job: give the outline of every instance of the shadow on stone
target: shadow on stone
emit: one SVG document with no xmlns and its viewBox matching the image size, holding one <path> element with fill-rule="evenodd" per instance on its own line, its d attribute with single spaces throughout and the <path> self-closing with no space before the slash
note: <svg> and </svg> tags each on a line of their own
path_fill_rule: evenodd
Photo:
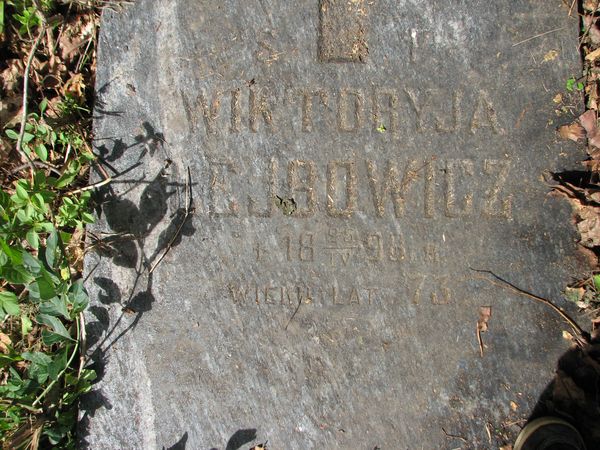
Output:
<svg viewBox="0 0 600 450">
<path fill-rule="evenodd" d="M 240 429 L 235 432 L 229 439 L 225 447 L 225 450 L 238 450 L 244 445 L 253 441 L 256 440 L 256 429 Z M 210 450 L 218 450 L 218 447 L 214 447 Z"/>
<path fill-rule="evenodd" d="M 600 335 L 596 335 L 590 344 L 575 347 L 570 349 L 562 355 L 558 362 L 555 376 L 540 396 L 528 420 L 530 421 L 543 416 L 557 416 L 569 422 L 578 429 L 585 442 L 588 449 L 600 448 Z"/>
<path fill-rule="evenodd" d="M 185 450 L 188 438 L 188 434 L 189 433 L 185 432 L 179 441 L 172 446 L 165 448 L 163 445 L 163 450 Z"/>
<path fill-rule="evenodd" d="M 155 298 L 152 291 L 153 277 L 151 270 L 152 265 L 166 250 L 178 245 L 185 236 L 191 236 L 194 232 L 189 212 L 191 201 L 191 187 L 189 179 L 186 183 L 169 183 L 167 170 L 171 163 L 167 158 L 165 165 L 155 173 L 154 178 L 129 181 L 125 192 L 116 193 L 111 185 L 104 186 L 93 194 L 98 217 L 104 217 L 110 232 L 98 234 L 90 233 L 93 248 L 103 258 L 110 258 L 115 265 L 131 269 L 133 277 L 131 286 L 124 293 L 114 280 L 101 276 L 94 277 L 93 281 L 99 288 L 97 302 L 88 309 L 87 340 L 89 367 L 97 372 L 97 382 L 103 379 L 110 349 L 128 333 L 133 331 L 147 312 L 151 311 Z M 113 143 L 112 150 L 105 146 L 97 147 L 100 159 L 107 162 L 113 162 L 121 158 L 130 148 L 141 147 L 139 158 L 135 164 L 119 174 L 108 164 L 104 165 L 117 177 L 140 165 L 143 158 L 148 155 L 152 157 L 165 141 L 163 135 L 147 122 L 143 122 L 143 133 L 134 138 L 134 143 L 128 145 L 121 139 L 110 139 Z M 86 448 L 85 443 L 89 420 L 100 407 L 112 408 L 100 390 L 95 390 L 86 395 L 82 401 L 79 437 L 82 448 Z M 178 209 L 168 218 L 169 199 L 184 184 L 187 190 L 185 206 Z M 159 226 L 165 228 L 159 235 L 154 249 L 149 248 L 150 235 Z M 168 449 L 185 449 L 188 438 L 187 431 L 178 442 Z M 131 199 L 129 193 L 142 184 L 146 184 L 137 201 Z"/>
</svg>

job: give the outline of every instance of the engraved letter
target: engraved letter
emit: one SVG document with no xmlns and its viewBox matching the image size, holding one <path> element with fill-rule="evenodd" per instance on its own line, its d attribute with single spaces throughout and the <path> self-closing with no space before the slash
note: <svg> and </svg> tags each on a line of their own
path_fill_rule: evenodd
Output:
<svg viewBox="0 0 600 450">
<path fill-rule="evenodd" d="M 330 216 L 335 217 L 351 217 L 356 209 L 357 199 L 357 179 L 356 166 L 354 161 L 329 161 L 327 168 L 327 211 Z M 345 206 L 341 208 L 337 206 L 338 202 L 337 195 L 337 171 L 338 167 L 343 167 L 346 173 L 344 177 L 345 179 Z"/>
<path fill-rule="evenodd" d="M 230 131 L 232 133 L 236 133 L 240 131 L 241 123 L 241 116 L 240 93 L 240 88 L 231 91 L 231 113 L 230 122 L 231 120 Z"/>
<path fill-rule="evenodd" d="M 320 99 L 320 103 L 325 107 L 328 107 L 328 95 L 326 91 L 322 90 L 307 90 L 303 92 L 302 107 L 302 130 L 305 132 L 311 132 L 313 124 L 313 103 L 314 97 L 318 97 Z"/>
<path fill-rule="evenodd" d="M 340 89 L 338 101 L 338 110 L 337 112 L 338 126 L 341 131 L 349 132 L 356 131 L 361 127 L 362 117 L 363 95 L 358 91 L 353 91 L 346 89 Z M 350 109 L 348 103 L 350 102 L 348 98 L 349 96 L 353 98 L 352 102 L 352 106 Z M 348 124 L 350 114 L 352 117 L 352 122 Z"/>
<path fill-rule="evenodd" d="M 415 161 L 409 161 L 403 175 L 402 182 L 400 182 L 398 169 L 394 162 L 388 161 L 386 173 L 381 181 L 376 164 L 372 161 L 366 161 L 371 190 L 375 209 L 378 216 L 383 217 L 385 213 L 385 204 L 388 195 L 391 195 L 393 201 L 395 214 L 396 217 L 401 217 L 404 211 L 405 195 L 412 182 L 417 177 L 417 172 L 415 166 Z"/>
<path fill-rule="evenodd" d="M 277 177 L 278 167 L 277 161 L 273 158 L 271 158 L 269 166 L 269 173 L 267 193 L 266 197 L 267 199 L 267 206 L 263 211 L 257 210 L 257 201 L 252 196 L 248 195 L 248 209 L 249 215 L 257 217 L 272 217 L 276 207 L 275 203 L 276 191 L 278 183 Z"/>
<path fill-rule="evenodd" d="M 248 288 L 249 287 L 235 284 L 229 284 L 228 287 L 232 299 L 234 303 L 239 304 L 244 304 L 246 301 L 248 292 Z"/>
<path fill-rule="evenodd" d="M 388 89 L 375 89 L 373 97 L 373 128 L 376 130 L 383 125 L 392 135 L 396 136 L 398 133 L 398 113 L 397 109 L 398 105 L 398 96 L 395 90 Z M 383 112 L 382 114 L 383 99 L 386 98 L 385 107 L 388 113 L 388 119 L 385 123 L 382 118 Z"/>
<path fill-rule="evenodd" d="M 448 160 L 446 167 L 446 213 L 447 217 L 452 217 L 467 216 L 472 212 L 473 202 L 473 193 L 469 191 L 463 195 L 463 205 L 462 209 L 457 208 L 456 204 L 457 200 L 457 194 L 456 190 L 457 186 L 457 177 L 461 176 L 456 172 L 461 171 L 463 181 L 462 186 L 466 186 L 471 184 L 463 179 L 468 176 L 473 176 L 474 172 L 473 161 L 465 159 L 466 160 Z"/>
<path fill-rule="evenodd" d="M 232 173 L 236 174 L 236 168 L 232 162 L 210 162 L 211 181 L 209 189 L 209 212 L 211 216 L 216 217 L 238 216 L 238 204 L 228 191 L 230 184 L 227 180 L 227 174 Z M 221 198 L 221 202 L 225 201 L 229 204 L 225 210 L 218 210 L 218 190 L 222 193 L 225 198 Z"/>
<path fill-rule="evenodd" d="M 480 91 L 478 96 L 476 102 L 470 126 L 472 134 L 475 134 L 478 128 L 489 127 L 497 134 L 503 134 L 504 131 L 500 125 L 493 105 L 488 94 L 484 91 Z"/>
<path fill-rule="evenodd" d="M 249 88 L 249 126 L 251 131 L 255 133 L 257 132 L 259 127 L 258 123 L 259 117 L 258 119 L 259 114 L 262 115 L 263 121 L 267 124 L 269 131 L 273 132 L 273 116 L 271 111 L 268 106 L 267 99 L 267 95 L 262 95 L 262 93 L 257 93 L 254 88 Z"/>
<path fill-rule="evenodd" d="M 509 195 L 500 200 L 499 195 L 505 184 L 507 179 L 510 166 L 510 162 L 506 160 L 496 160 L 486 159 L 484 162 L 484 173 L 487 175 L 495 175 L 496 179 L 492 187 L 486 190 L 486 198 L 483 209 L 484 213 L 489 216 L 510 219 L 512 216 L 511 206 L 513 198 Z"/>
<path fill-rule="evenodd" d="M 293 215 L 297 217 L 310 217 L 315 213 L 316 207 L 316 194 L 315 190 L 316 174 L 315 162 L 308 160 L 293 160 L 288 163 L 288 185 L 290 194 L 298 206 Z M 299 200 L 293 197 L 295 192 L 306 192 L 306 207 L 302 208 L 299 205 Z M 302 181 L 298 173 L 300 168 L 303 168 L 306 174 L 305 181 Z"/>
</svg>

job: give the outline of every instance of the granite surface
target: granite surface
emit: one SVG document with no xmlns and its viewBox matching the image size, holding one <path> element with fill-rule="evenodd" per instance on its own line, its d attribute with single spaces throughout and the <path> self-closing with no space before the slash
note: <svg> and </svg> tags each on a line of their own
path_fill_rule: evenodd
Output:
<svg viewBox="0 0 600 450">
<path fill-rule="evenodd" d="M 95 119 L 95 146 L 114 182 L 96 193 L 99 222 L 90 228 L 97 252 L 87 256 L 86 269 L 92 304 L 87 315 L 89 353 L 101 377 L 83 404 L 80 432 L 82 449 L 238 449 L 268 440 L 271 449 L 413 449 L 496 448 L 512 438 L 553 373 L 554 361 L 567 347 L 560 334 L 565 327 L 547 308 L 485 282 L 470 268 L 489 269 L 523 288 L 554 299 L 581 266 L 568 205 L 549 196 L 543 173 L 575 167 L 582 155 L 570 145 L 555 141 L 555 126 L 568 119 L 555 116 L 553 98 L 580 69 L 577 46 L 578 24 L 560 0 L 536 1 L 336 0 L 159 1 L 141 0 L 119 12 L 105 10 L 100 33 Z M 492 306 L 482 355 L 476 332 L 481 307 Z"/>
</svg>

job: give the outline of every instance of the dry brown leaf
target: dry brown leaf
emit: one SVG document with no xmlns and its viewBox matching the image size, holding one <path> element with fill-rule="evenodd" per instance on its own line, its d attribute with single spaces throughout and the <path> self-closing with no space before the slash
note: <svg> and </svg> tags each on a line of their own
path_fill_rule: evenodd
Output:
<svg viewBox="0 0 600 450">
<path fill-rule="evenodd" d="M 79 58 L 84 51 L 90 39 L 94 38 L 96 24 L 95 24 L 93 15 L 78 15 L 75 21 L 68 23 L 65 28 L 59 39 L 60 57 L 64 63 L 73 69 Z"/>
<path fill-rule="evenodd" d="M 513 450 L 513 448 L 512 444 L 508 444 L 503 446 L 502 446 L 498 449 L 501 450 Z"/>
<path fill-rule="evenodd" d="M 589 53 L 585 56 L 585 60 L 592 62 L 599 58 L 600 56 L 600 48 Z"/>
<path fill-rule="evenodd" d="M 563 98 L 562 94 L 560 93 L 559 93 L 553 98 L 553 102 L 557 104 L 560 104 L 562 102 Z"/>
<path fill-rule="evenodd" d="M 595 18 L 590 15 L 584 15 L 583 19 L 585 28 L 587 30 L 587 34 L 592 44 L 600 44 L 600 30 L 596 22 L 596 18 Z"/>
<path fill-rule="evenodd" d="M 512 401 L 510 401 L 510 407 L 513 412 L 518 410 L 518 404 L 516 402 Z"/>
<path fill-rule="evenodd" d="M 573 123 L 559 127 L 558 131 L 559 135 L 562 139 L 569 139 L 576 142 L 580 140 L 585 138 L 586 134 L 585 130 L 578 122 L 573 122 Z"/>
<path fill-rule="evenodd" d="M 577 228 L 581 236 L 581 244 L 589 248 L 600 246 L 600 218 L 597 210 L 593 207 L 582 206 L 577 214 L 581 220 L 577 223 Z"/>
<path fill-rule="evenodd" d="M 477 335 L 480 351 L 481 358 L 483 357 L 484 351 L 484 346 L 481 335 L 482 332 L 486 332 L 488 329 L 488 322 L 490 318 L 492 313 L 491 306 L 479 306 L 479 318 L 477 324 Z"/>
<path fill-rule="evenodd" d="M 9 352 L 8 345 L 9 347 L 12 343 L 12 342 L 9 336 L 1 332 L 0 333 L 0 352 L 5 354 L 9 353 Z"/>
<path fill-rule="evenodd" d="M 586 132 L 588 140 L 588 144 L 600 148 L 600 134 L 598 130 L 596 111 L 592 110 L 588 110 L 579 117 L 579 120 Z"/>
<path fill-rule="evenodd" d="M 559 54 L 560 53 L 556 50 L 550 50 L 544 55 L 543 60 L 545 62 L 547 62 L 555 60 Z"/>
<path fill-rule="evenodd" d="M 82 73 L 78 73 L 72 75 L 63 87 L 63 95 L 70 95 L 76 98 L 82 98 L 84 93 L 85 87 L 84 79 Z"/>
<path fill-rule="evenodd" d="M 4 128 L 12 128 L 20 122 L 20 118 L 22 111 L 22 96 L 18 95 L 11 95 L 0 99 L 0 125 Z"/>
<path fill-rule="evenodd" d="M 488 329 L 488 322 L 491 317 L 492 311 L 492 310 L 491 306 L 480 306 L 479 309 L 479 319 L 477 325 L 478 330 L 481 332 L 486 332 Z"/>
<path fill-rule="evenodd" d="M 599 7 L 600 0 L 584 0 L 583 5 L 584 10 L 592 12 L 597 11 L 595 10 Z"/>
</svg>

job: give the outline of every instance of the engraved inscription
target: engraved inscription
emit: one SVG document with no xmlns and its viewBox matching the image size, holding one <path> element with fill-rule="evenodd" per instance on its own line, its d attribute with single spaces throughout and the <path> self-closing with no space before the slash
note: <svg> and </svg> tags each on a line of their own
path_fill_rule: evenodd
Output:
<svg viewBox="0 0 600 450">
<path fill-rule="evenodd" d="M 374 133 L 380 138 L 400 140 L 406 133 L 435 133 L 504 134 L 503 119 L 496 106 L 496 101 L 485 90 L 469 87 L 452 89 L 403 86 L 343 86 L 332 88 L 321 86 L 302 86 L 291 88 L 274 85 L 260 85 L 256 83 L 250 85 L 244 84 L 237 86 L 225 85 L 203 90 L 198 95 L 188 96 L 181 92 L 183 106 L 192 132 L 200 132 L 207 136 L 222 138 L 228 132 L 233 135 L 243 132 L 273 134 L 281 130 L 286 130 L 298 123 L 300 131 L 313 134 L 317 128 L 316 124 L 345 134 Z M 292 114 L 288 114 L 289 105 L 299 105 Z"/>
<path fill-rule="evenodd" d="M 300 305 L 331 308 L 340 307 L 363 307 L 376 308 L 386 304 L 393 305 L 398 305 L 402 304 L 422 307 L 429 306 L 446 306 L 454 303 L 449 285 L 449 277 L 420 273 L 415 274 L 399 275 L 397 282 L 398 288 L 393 287 L 389 288 L 375 285 L 364 285 L 356 283 L 342 283 L 335 281 L 316 284 L 312 284 L 302 281 L 295 283 L 249 282 L 231 281 L 223 286 L 224 296 L 235 305 L 242 306 L 263 305 L 284 306 L 292 309 Z"/>
<path fill-rule="evenodd" d="M 506 184 L 511 168 L 510 160 L 482 159 L 453 159 L 441 160 L 433 156 L 420 161 L 385 159 L 378 161 L 367 159 L 332 160 L 321 163 L 309 159 L 285 161 L 272 158 L 266 161 L 256 161 L 250 168 L 259 172 L 248 171 L 248 166 L 234 160 L 208 162 L 210 185 L 206 188 L 208 212 L 212 217 L 279 217 L 281 213 L 290 218 L 309 218 L 320 214 L 339 219 L 346 219 L 362 215 L 380 218 L 392 218 L 399 221 L 407 216 L 434 219 L 441 217 L 456 219 L 475 216 L 493 220 L 510 220 L 512 216 L 512 196 L 506 192 Z M 244 197 L 239 184 L 252 182 L 252 191 L 258 194 L 246 195 L 247 201 L 241 203 L 237 200 Z M 285 197 L 294 206 L 284 211 L 276 207 L 277 198 Z"/>
</svg>

